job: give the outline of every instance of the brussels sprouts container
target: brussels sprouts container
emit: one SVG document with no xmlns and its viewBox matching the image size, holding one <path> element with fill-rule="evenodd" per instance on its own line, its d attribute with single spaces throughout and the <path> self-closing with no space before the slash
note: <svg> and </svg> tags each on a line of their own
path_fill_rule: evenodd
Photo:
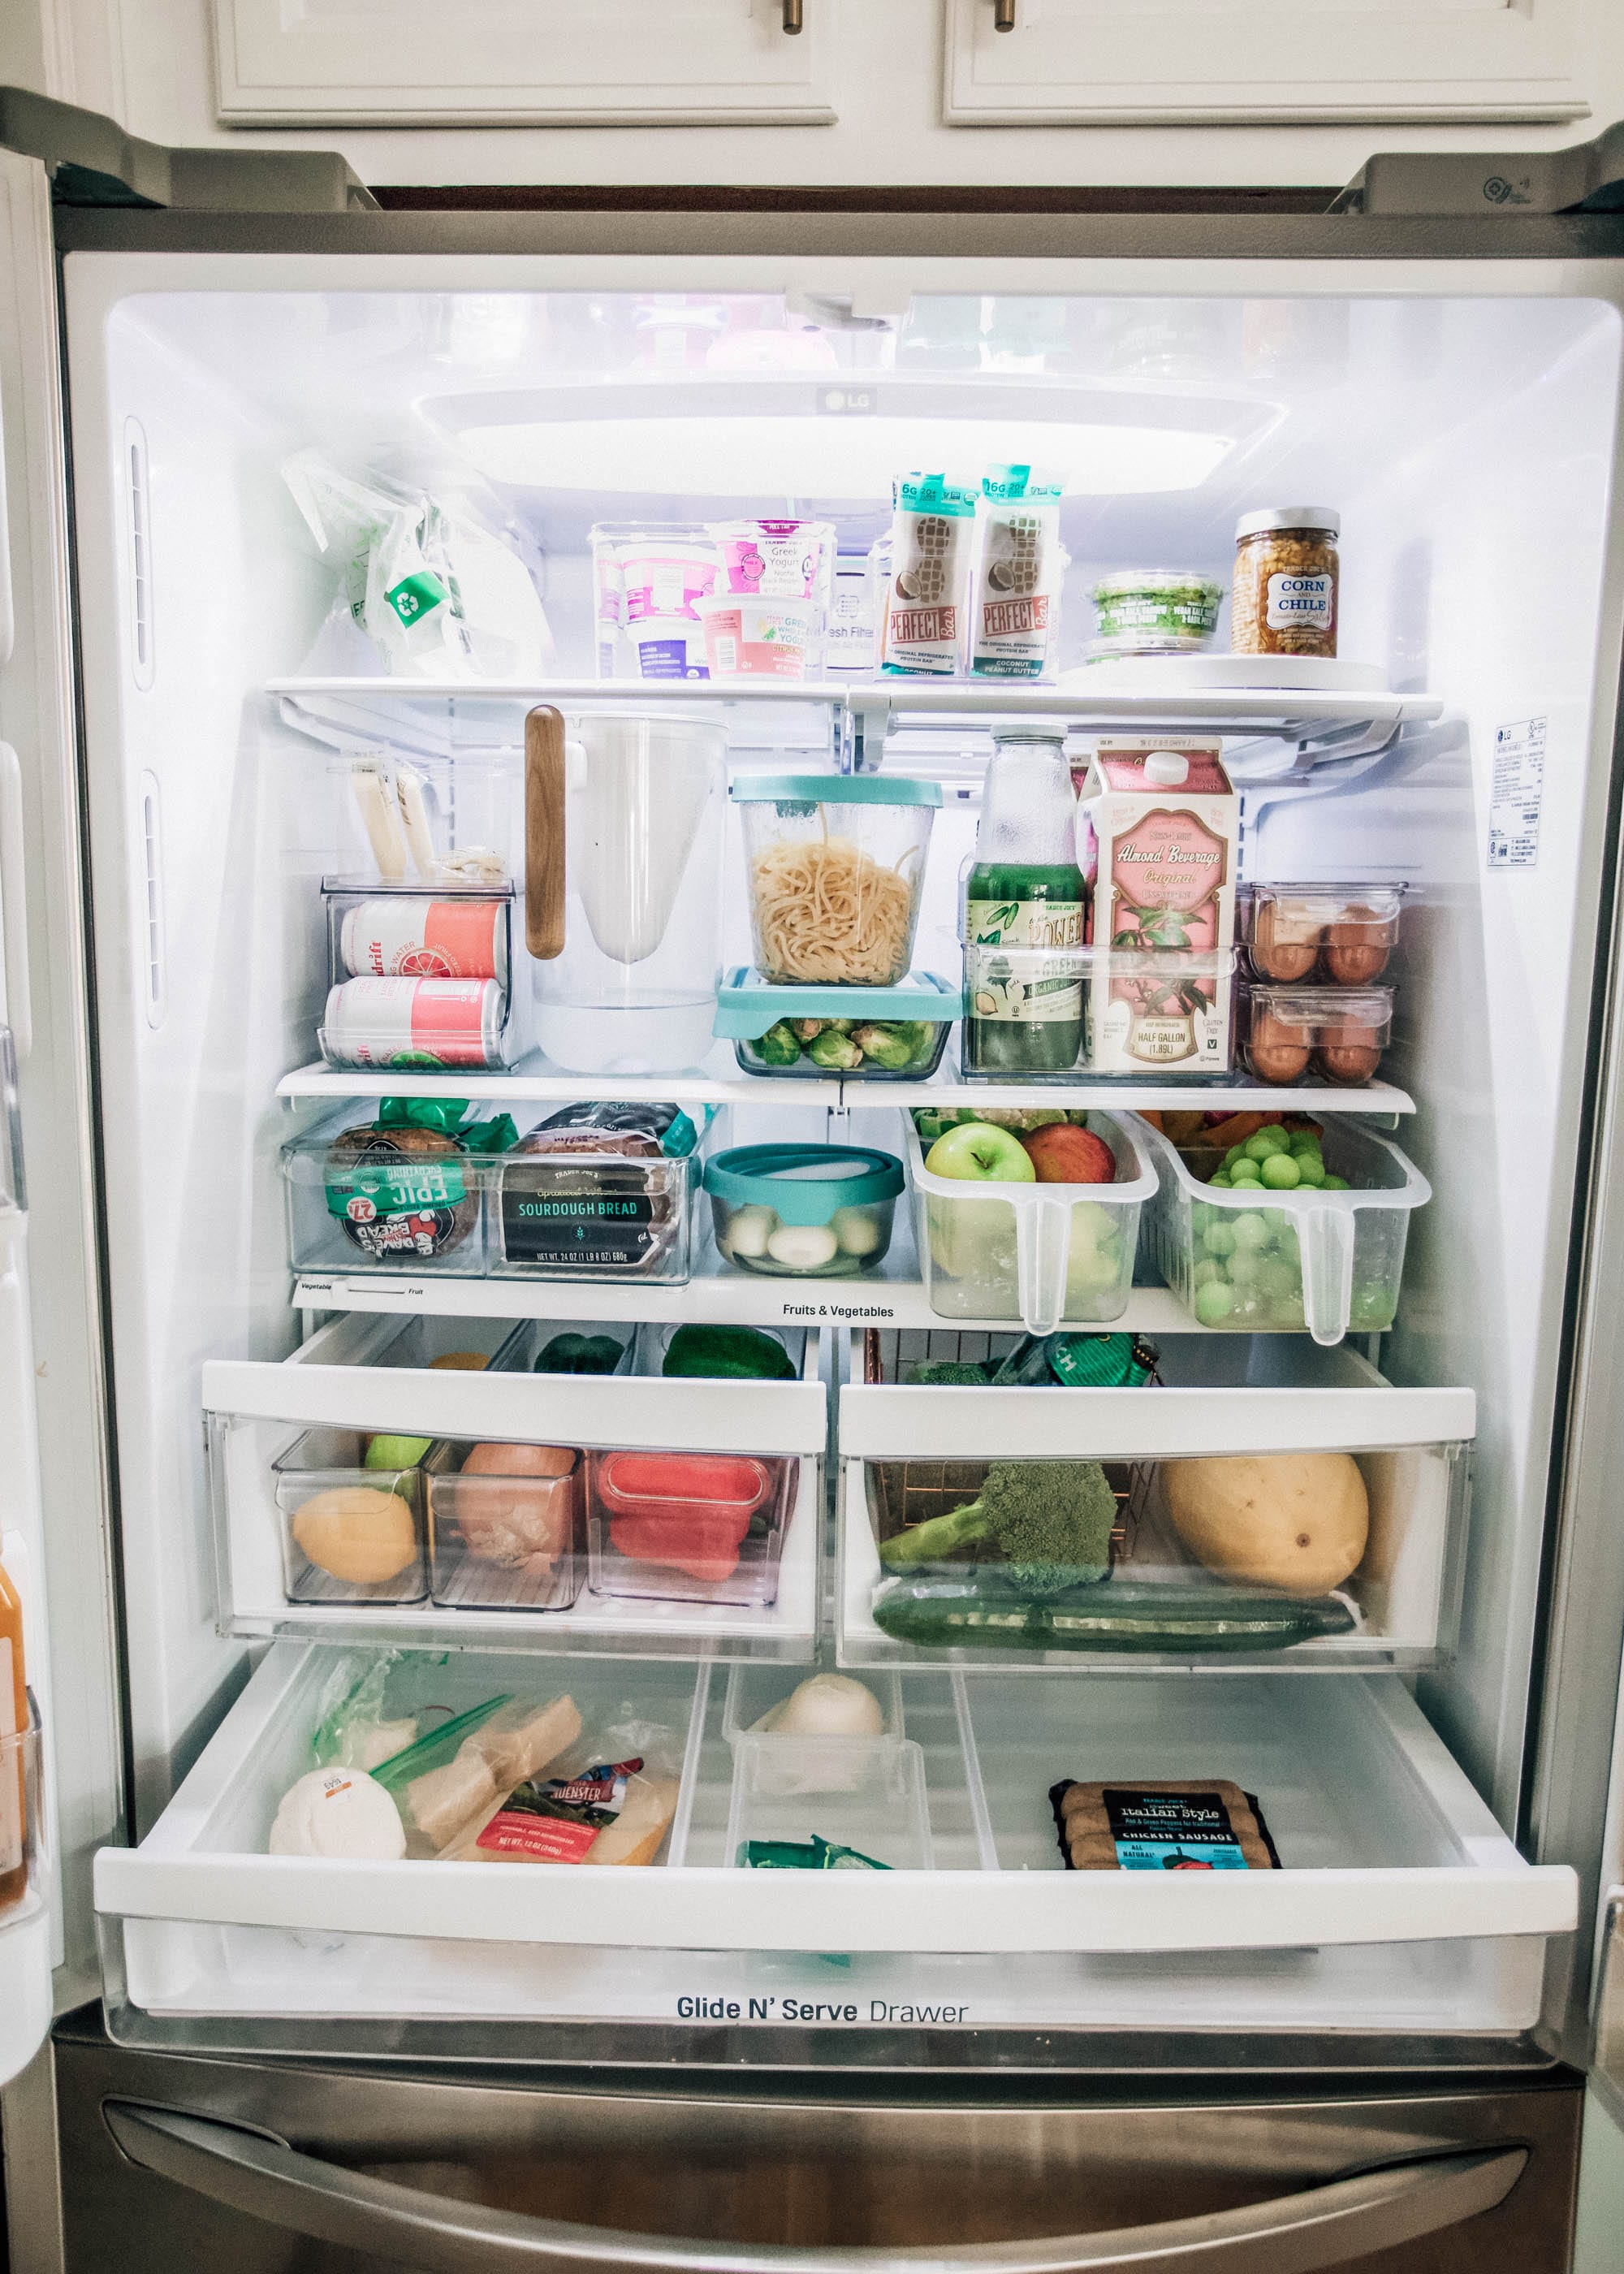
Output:
<svg viewBox="0 0 1624 2274">
<path fill-rule="evenodd" d="M 724 1257 L 742 1269 L 775 1276 L 823 1278 L 850 1276 L 878 1267 L 889 1247 L 894 1208 L 904 1185 L 902 1163 L 889 1154 L 866 1148 L 815 1143 L 761 1145 L 733 1148 L 717 1156 L 706 1165 L 703 1186 L 711 1201 L 717 1246 Z"/>
<path fill-rule="evenodd" d="M 1110 1185 L 1075 1185 L 946 1178 L 927 1170 L 918 1134 L 909 1131 L 908 1169 L 914 1196 L 915 1239 L 928 1303 L 946 1319 L 1019 1319 L 1030 1333 L 1044 1334 L 1064 1323 L 1102 1323 L 1123 1315 L 1132 1289 L 1141 1209 L 1156 1193 L 1156 1177 L 1139 1148 L 1145 1127 L 1137 1119 L 1089 1112 L 1085 1126 L 1110 1148 L 1117 1175 Z"/>
<path fill-rule="evenodd" d="M 1321 1345 L 1335 1344 L 1349 1333 L 1386 1332 L 1395 1318 L 1410 1212 L 1431 1198 L 1431 1185 L 1395 1145 L 1354 1123 L 1320 1116 L 1324 1163 L 1350 1189 L 1217 1190 L 1193 1177 L 1176 1148 L 1154 1126 L 1134 1118 L 1159 1182 L 1150 1216 L 1154 1257 L 1163 1278 L 1200 1325 L 1223 1332 L 1307 1331 Z"/>
<path fill-rule="evenodd" d="M 776 986 L 754 971 L 741 968 L 733 970 L 720 990 L 714 1033 L 733 1043 L 738 1065 L 745 1073 L 781 1078 L 868 1081 L 915 1081 L 929 1078 L 941 1060 L 951 1024 L 963 1014 L 963 992 L 932 973 L 914 973 L 891 987 Z"/>
</svg>

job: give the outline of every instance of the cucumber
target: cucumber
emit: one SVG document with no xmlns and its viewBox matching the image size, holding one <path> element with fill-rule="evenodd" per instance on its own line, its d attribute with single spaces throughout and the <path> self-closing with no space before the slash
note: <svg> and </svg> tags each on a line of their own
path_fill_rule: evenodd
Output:
<svg viewBox="0 0 1624 2274">
<path fill-rule="evenodd" d="M 875 1622 L 892 1638 L 928 1649 L 989 1647 L 1120 1653 L 1162 1653 L 1175 1655 L 1283 1649 L 1316 1638 L 1351 1633 L 1356 1623 L 1348 1607 L 1335 1598 L 1293 1599 L 1238 1590 L 1110 1582 L 1039 1602 L 967 1572 L 960 1577 L 917 1575 L 884 1581 L 876 1591 L 872 1607 Z"/>
</svg>

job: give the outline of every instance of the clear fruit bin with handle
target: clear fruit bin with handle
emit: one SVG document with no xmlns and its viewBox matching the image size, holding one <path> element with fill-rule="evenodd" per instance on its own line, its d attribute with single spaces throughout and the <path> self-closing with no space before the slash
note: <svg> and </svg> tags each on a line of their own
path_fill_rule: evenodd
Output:
<svg viewBox="0 0 1624 2274">
<path fill-rule="evenodd" d="M 1123 1315 L 1132 1289 L 1141 1209 L 1156 1193 L 1156 1176 L 1139 1147 L 1144 1126 L 1135 1118 L 1093 1112 L 1057 1126 L 1087 1131 L 1110 1151 L 1116 1172 L 1110 1183 L 1068 1183 L 999 1175 L 999 1150 L 1019 1169 L 1023 1151 L 1018 1133 L 989 1121 L 960 1121 L 954 1145 L 972 1153 L 980 1136 L 982 1155 L 950 1177 L 929 1168 L 918 1129 L 909 1129 L 907 1156 L 920 1269 L 931 1309 L 946 1319 L 1018 1319 L 1031 1333 L 1048 1333 L 1063 1322 L 1105 1322 Z"/>
<path fill-rule="evenodd" d="M 1139 1134 L 1159 1182 L 1150 1211 L 1152 1253 L 1159 1271 L 1199 1325 L 1223 1332 L 1307 1331 L 1321 1344 L 1335 1344 L 1349 1333 L 1386 1332 L 1396 1316 L 1410 1214 L 1432 1197 L 1429 1181 L 1395 1145 L 1356 1123 L 1325 1115 L 1320 1141 L 1327 1183 L 1276 1189 L 1267 1184 L 1220 1188 L 1196 1177 L 1165 1134 L 1136 1116 Z"/>
</svg>

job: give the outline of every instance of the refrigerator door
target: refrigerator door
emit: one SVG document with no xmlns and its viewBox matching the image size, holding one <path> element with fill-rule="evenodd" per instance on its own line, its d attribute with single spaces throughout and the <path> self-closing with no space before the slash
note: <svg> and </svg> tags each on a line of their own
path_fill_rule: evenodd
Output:
<svg viewBox="0 0 1624 2274">
<path fill-rule="evenodd" d="M 24 1602 L 26 1672 L 43 1735 L 33 1742 L 27 1808 L 34 1851 L 29 1895 L 0 1917 L 0 2088 L 31 2060 L 49 2025 L 53 2001 L 70 2005 L 86 1993 L 94 1962 L 86 1865 L 90 1850 L 116 1829 L 120 1816 L 116 1663 L 106 1547 L 105 1445 L 89 1116 L 88 1023 L 85 992 L 57 304 L 49 186 L 42 164 L 0 147 L 0 1558 Z M 49 1685 L 51 1652 L 66 1679 Z"/>
<path fill-rule="evenodd" d="M 357 2274 L 384 2264 L 449 2270 L 641 2267 L 671 2274 L 724 2265 L 743 2274 L 845 2274 L 911 2265 L 1063 2274 L 1155 2266 L 1165 2274 L 1357 2267 L 1372 2274 L 1436 2274 L 1467 2262 L 1557 2274 L 1568 2264 L 1580 2091 L 1570 2072 L 1526 2089 L 1312 2097 L 1257 2084 L 1227 2101 L 1170 2082 L 1154 2095 L 1067 2083 L 968 2100 L 934 2093 L 928 2074 L 812 2082 L 790 2072 L 769 2097 L 629 2070 L 455 2084 L 421 2068 L 365 2078 L 302 2065 L 258 2066 L 116 2052 L 82 2016 L 58 2031 L 56 2059 L 64 2159 L 75 2179 L 64 2201 L 68 2262 L 78 2274 L 184 2274 L 230 2263 L 246 2274 Z"/>
</svg>

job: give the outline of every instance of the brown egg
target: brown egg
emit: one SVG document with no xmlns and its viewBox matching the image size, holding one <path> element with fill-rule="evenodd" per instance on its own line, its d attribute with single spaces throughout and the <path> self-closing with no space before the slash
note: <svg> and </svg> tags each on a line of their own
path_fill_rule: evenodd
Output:
<svg viewBox="0 0 1624 2274">
<path fill-rule="evenodd" d="M 1254 1009 L 1245 1052 L 1249 1066 L 1260 1080 L 1281 1085 L 1299 1080 L 1306 1069 L 1311 1053 L 1307 1042 L 1302 1038 L 1303 1030 L 1275 1017 L 1272 1013 Z"/>
<path fill-rule="evenodd" d="M 1378 978 L 1386 968 L 1391 952 L 1394 926 L 1387 920 L 1355 914 L 1326 928 L 1325 960 L 1327 975 L 1340 984 L 1366 984 Z"/>
<path fill-rule="evenodd" d="M 1316 1055 L 1317 1066 L 1328 1081 L 1344 1084 L 1360 1084 L 1373 1079 L 1381 1063 L 1383 1050 L 1370 1026 L 1348 1020 L 1339 1027 L 1323 1028 Z"/>
<path fill-rule="evenodd" d="M 1253 964 L 1262 974 L 1283 983 L 1301 980 L 1313 969 L 1319 951 L 1316 938 L 1304 937 L 1302 924 L 1282 916 L 1276 902 L 1267 901 L 1258 909 L 1250 952 Z"/>
</svg>

